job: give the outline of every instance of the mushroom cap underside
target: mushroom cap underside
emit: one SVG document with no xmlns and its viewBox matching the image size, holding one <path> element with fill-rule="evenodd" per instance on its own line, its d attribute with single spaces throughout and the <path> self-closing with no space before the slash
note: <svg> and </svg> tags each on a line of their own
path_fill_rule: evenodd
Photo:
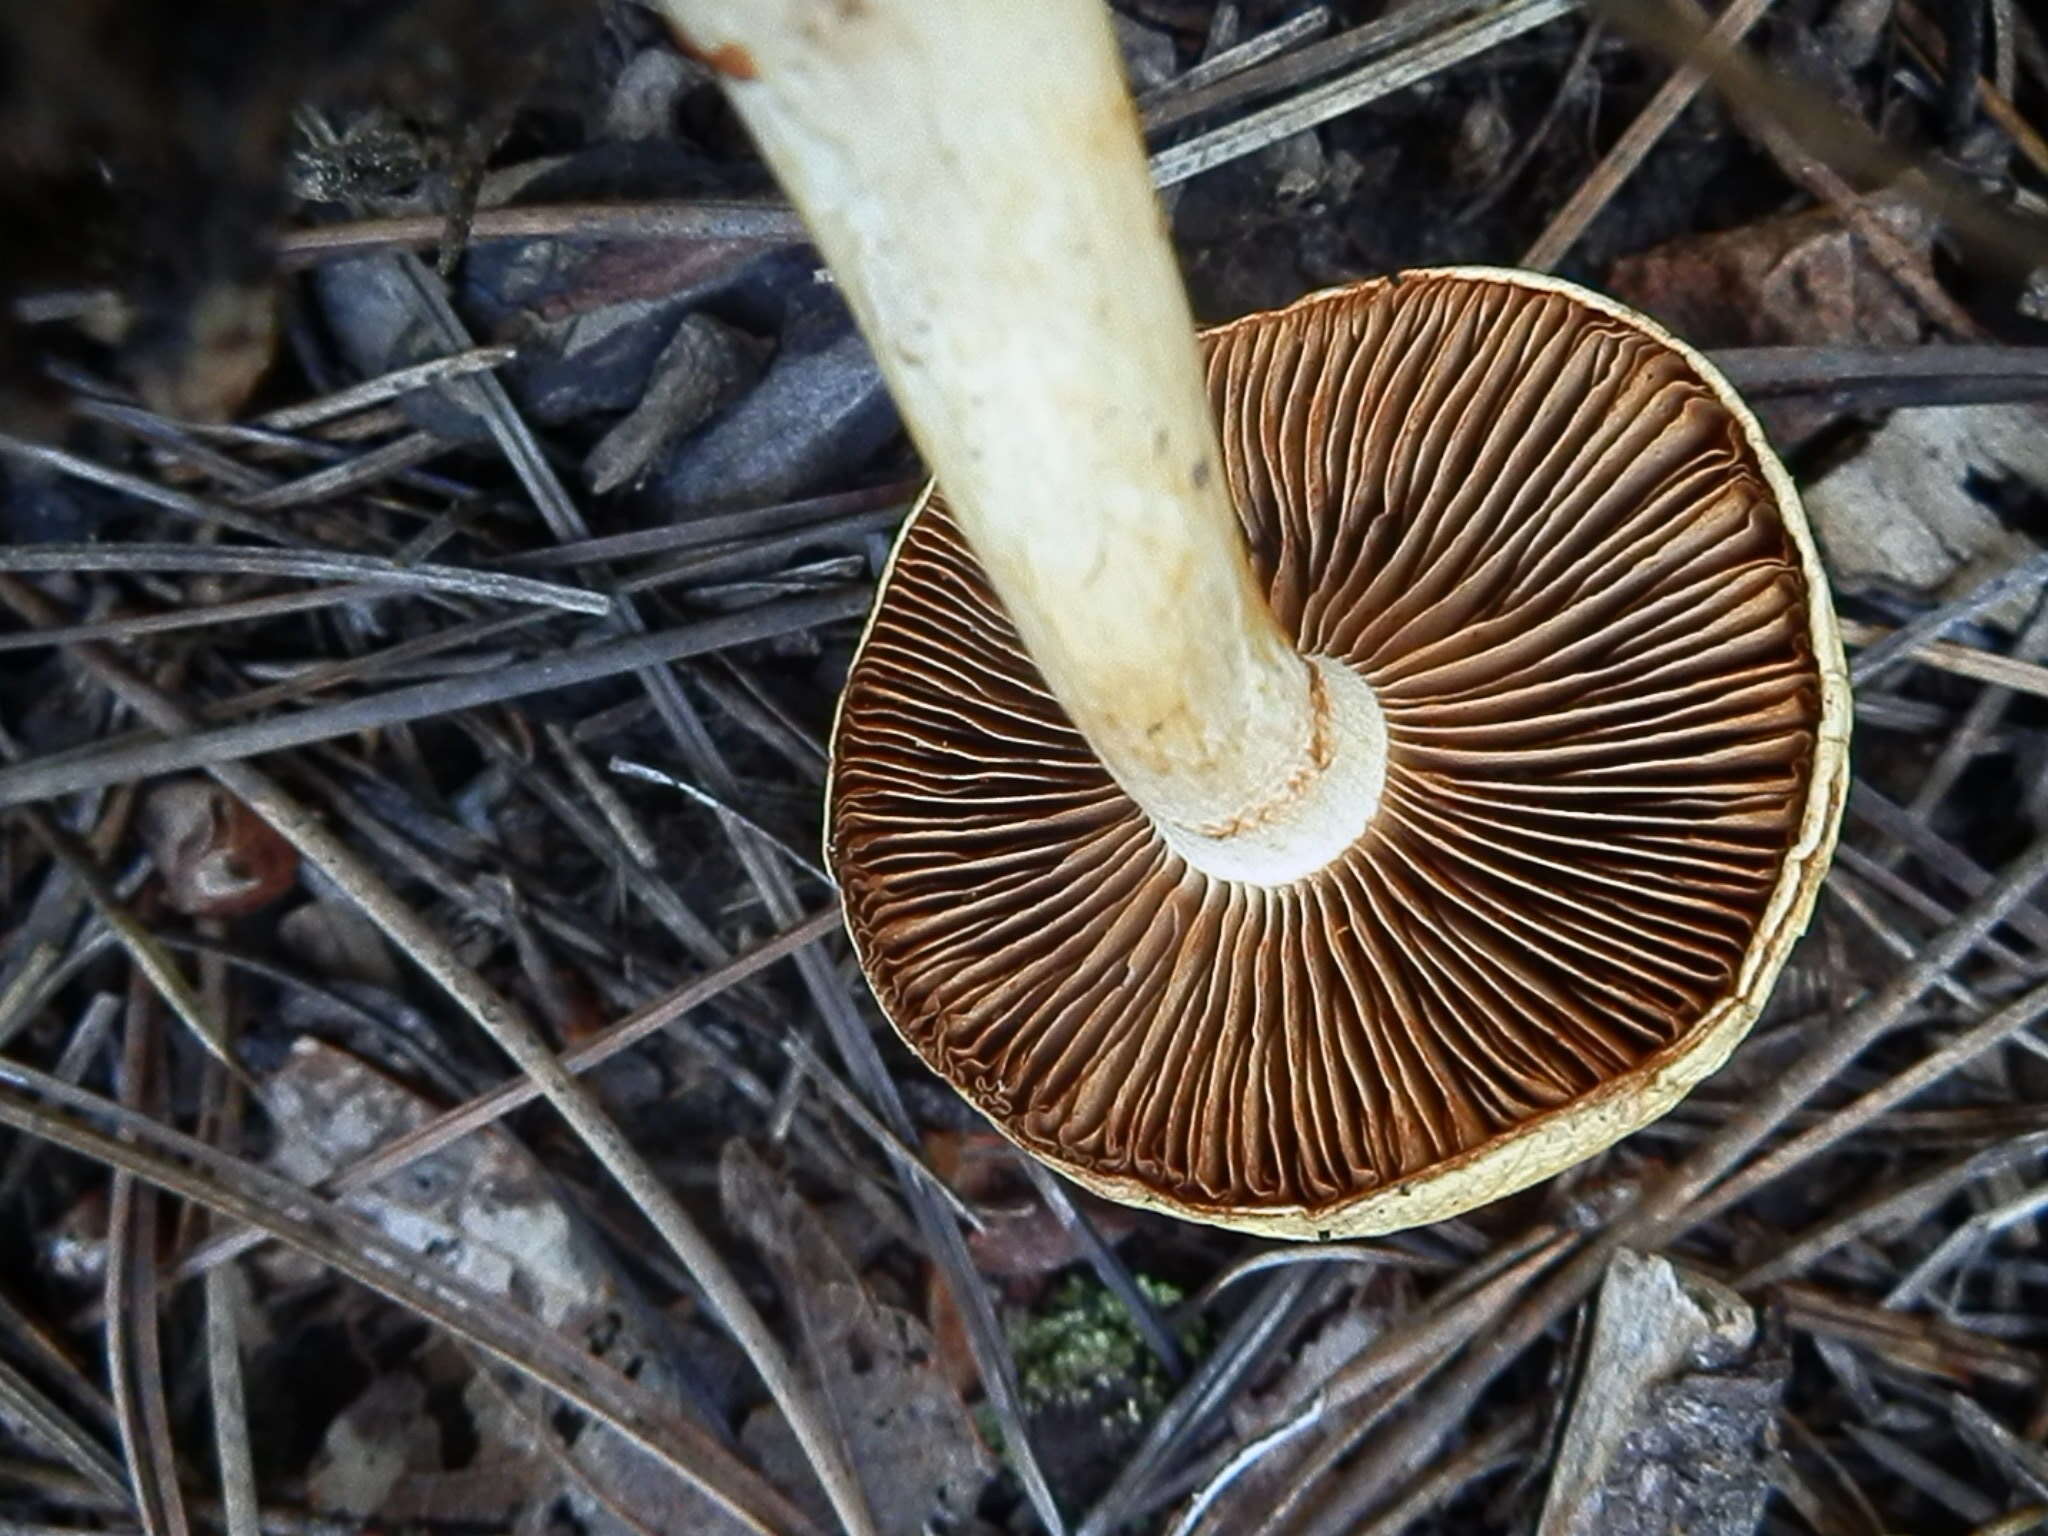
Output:
<svg viewBox="0 0 2048 1536">
<path fill-rule="evenodd" d="M 1811 908 L 1840 816 L 1848 720 L 1848 682 L 1823 580 L 1794 490 L 1749 413 L 1702 357 L 1613 302 L 1547 277 L 1451 268 L 1365 282 L 1210 331 L 1202 339 L 1225 471 L 1259 581 L 1297 647 L 1357 669 L 1385 712 L 1389 751 L 1379 812 L 1347 854 L 1312 876 L 1272 889 L 1209 878 L 1174 856 L 1049 696 L 936 491 L 906 524 L 839 706 L 827 844 L 858 955 L 879 1001 L 904 1040 L 1024 1148 L 1110 1198 L 1280 1237 L 1362 1236 L 1452 1215 L 1559 1171 L 1657 1116 L 1724 1060 L 1751 1024 Z"/>
</svg>

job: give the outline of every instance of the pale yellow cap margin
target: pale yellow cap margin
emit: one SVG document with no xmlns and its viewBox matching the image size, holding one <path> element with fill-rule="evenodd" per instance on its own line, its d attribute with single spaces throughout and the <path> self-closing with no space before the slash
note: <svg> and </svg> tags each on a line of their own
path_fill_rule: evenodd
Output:
<svg viewBox="0 0 2048 1536">
<path fill-rule="evenodd" d="M 1269 1238 L 1314 1241 L 1380 1235 L 1443 1220 L 1514 1193 L 1583 1161 L 1660 1117 L 1724 1063 L 1755 1023 L 1796 940 L 1806 929 L 1833 851 L 1846 793 L 1851 705 L 1848 671 L 1826 579 L 1797 490 L 1744 401 L 1705 356 L 1646 317 L 1603 295 L 1546 274 L 1486 267 L 1413 269 L 1304 296 L 1287 310 L 1329 303 L 1376 284 L 1443 276 L 1481 280 L 1567 296 L 1640 332 L 1682 356 L 1731 413 L 1756 457 L 1800 561 L 1807 591 L 1809 639 L 1820 676 L 1821 708 L 1812 769 L 1798 830 L 1729 997 L 1708 1011 L 1684 1039 L 1584 1098 L 1533 1120 L 1426 1171 L 1338 1206 L 1316 1209 L 1280 1206 L 1225 1210 L 1170 1201 L 1135 1180 L 1101 1174 L 1025 1146 L 997 1121 L 993 1128 L 1076 1183 L 1111 1201 Z M 928 484 L 898 534 L 854 658 L 864 651 L 904 541 L 933 494 Z M 835 711 L 826 793 L 828 845 L 841 720 Z M 1269 318 L 1256 314 L 1204 332 L 1215 335 Z M 865 975 L 869 960 L 855 947 Z"/>
</svg>

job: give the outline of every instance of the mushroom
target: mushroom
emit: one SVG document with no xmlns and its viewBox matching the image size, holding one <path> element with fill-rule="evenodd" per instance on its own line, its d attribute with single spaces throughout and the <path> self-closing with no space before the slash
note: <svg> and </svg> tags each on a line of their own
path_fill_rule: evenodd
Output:
<svg viewBox="0 0 2048 1536">
<path fill-rule="evenodd" d="M 1098 0 L 993 7 L 924 0 L 668 0 L 798 203 L 865 329 L 936 481 L 903 531 L 840 704 L 827 843 L 861 965 L 902 1038 L 1026 1150 L 1108 1198 L 1279 1237 L 1359 1236 L 1443 1218 L 1556 1173 L 1659 1115 L 1722 1062 L 1748 1028 L 1811 909 L 1840 813 L 1849 709 L 1839 641 L 1794 488 L 1747 410 L 1702 357 L 1614 302 L 1550 278 L 1473 268 L 1414 273 L 1332 292 L 1207 333 L 1197 348 Z"/>
</svg>

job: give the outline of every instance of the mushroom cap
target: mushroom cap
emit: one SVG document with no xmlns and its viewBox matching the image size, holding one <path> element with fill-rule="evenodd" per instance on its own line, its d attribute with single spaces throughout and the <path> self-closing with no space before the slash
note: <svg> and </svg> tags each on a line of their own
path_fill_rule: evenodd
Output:
<svg viewBox="0 0 2048 1536">
<path fill-rule="evenodd" d="M 929 489 L 903 530 L 839 706 L 826 845 L 860 963 L 903 1039 L 1017 1144 L 1107 1198 L 1274 1237 L 1319 1238 L 1384 1233 L 1453 1215 L 1556 1173 L 1657 1117 L 1724 1061 L 1754 1021 L 1814 902 L 1840 818 L 1849 716 L 1848 681 L 1823 577 L 1794 487 L 1736 394 L 1700 355 L 1613 301 L 1544 276 L 1446 268 L 1363 282 L 1205 332 L 1202 341 L 1226 473 L 1257 575 L 1283 628 L 1306 655 L 1336 658 L 1366 678 L 1385 713 L 1389 755 L 1378 813 L 1348 853 L 1313 875 L 1273 888 L 1215 879 L 1181 861 L 1099 763 L 1042 683 L 937 491 Z"/>
</svg>

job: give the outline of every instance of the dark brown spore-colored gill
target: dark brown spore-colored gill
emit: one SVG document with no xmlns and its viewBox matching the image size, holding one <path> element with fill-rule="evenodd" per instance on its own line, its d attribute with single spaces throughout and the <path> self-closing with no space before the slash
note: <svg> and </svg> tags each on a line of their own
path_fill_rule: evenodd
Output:
<svg viewBox="0 0 2048 1536">
<path fill-rule="evenodd" d="M 851 931 L 883 1007 L 922 1056 L 1027 1146 L 1058 1163 L 1137 1180 L 1183 1209 L 1330 1208 L 1504 1136 L 1669 1054 L 1731 986 L 1787 856 L 1813 755 L 1819 703 L 1799 562 L 1739 425 L 1682 358 L 1630 326 L 1558 295 L 1440 274 L 1365 285 L 1212 333 L 1204 342 L 1228 481 L 1276 615 L 1303 650 L 1346 660 L 1377 690 L 1392 741 L 1383 803 L 1368 834 L 1336 865 L 1283 889 L 1257 889 L 1204 877 L 1168 851 L 1049 697 L 942 503 L 935 497 L 906 538 L 842 705 L 830 837 Z"/>
</svg>

